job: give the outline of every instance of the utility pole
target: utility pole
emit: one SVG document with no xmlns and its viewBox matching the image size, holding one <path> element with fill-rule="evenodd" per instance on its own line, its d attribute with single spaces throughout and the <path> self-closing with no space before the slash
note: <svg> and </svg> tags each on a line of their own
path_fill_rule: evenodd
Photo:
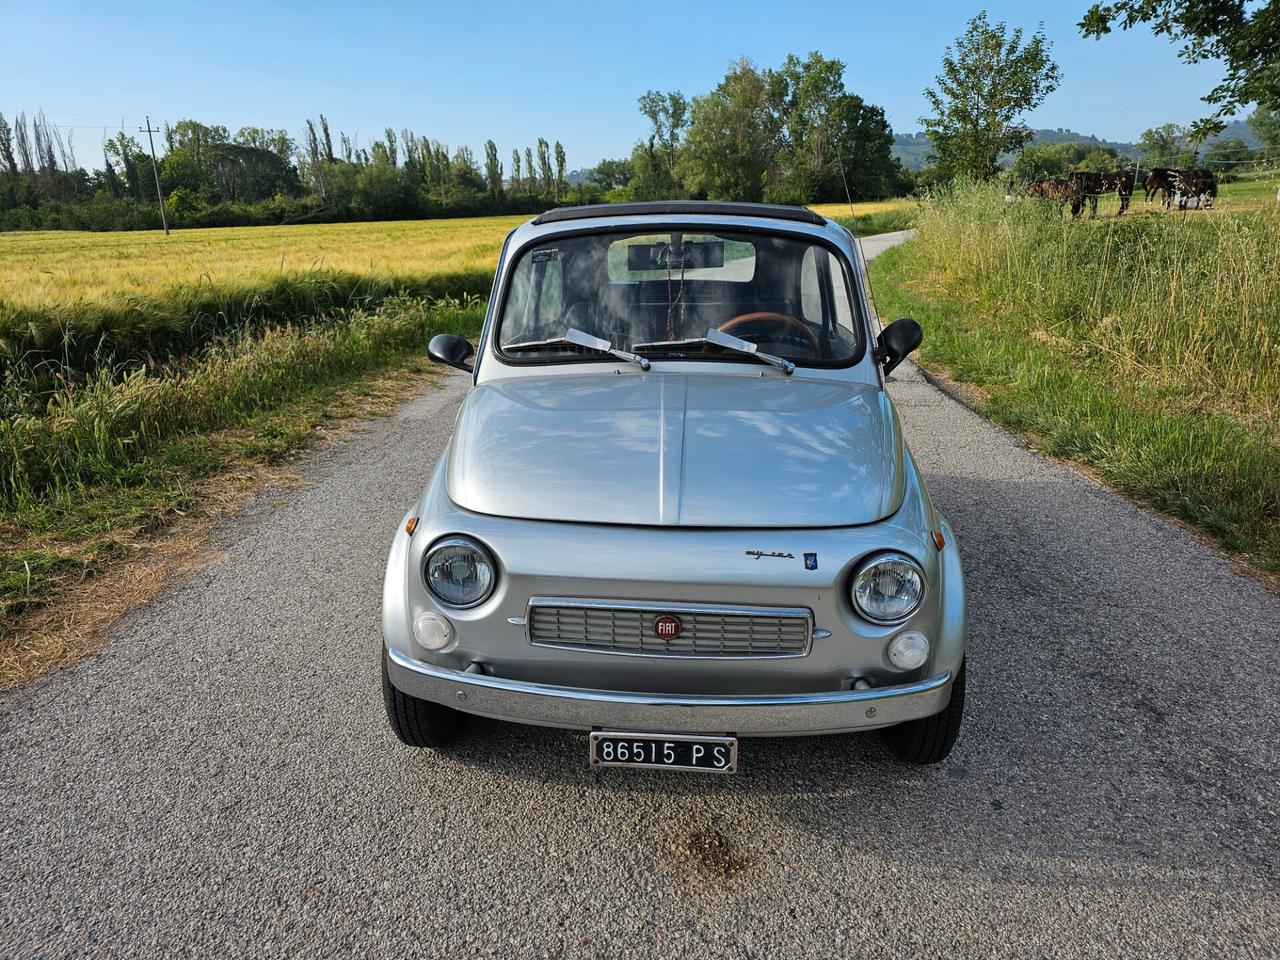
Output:
<svg viewBox="0 0 1280 960">
<path fill-rule="evenodd" d="M 154 146 L 153 133 L 161 131 L 151 128 L 149 116 L 146 116 L 146 128 L 139 128 L 140 132 L 147 132 L 149 140 L 151 157 L 153 162 L 153 172 L 158 202 L 161 214 L 164 231 L 167 237 L 170 233 L 158 173 L 158 166 Z"/>
</svg>

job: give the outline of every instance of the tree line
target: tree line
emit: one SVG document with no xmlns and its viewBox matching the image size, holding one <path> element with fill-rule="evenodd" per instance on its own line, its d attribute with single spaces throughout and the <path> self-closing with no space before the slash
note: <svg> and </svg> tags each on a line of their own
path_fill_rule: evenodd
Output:
<svg viewBox="0 0 1280 960">
<path fill-rule="evenodd" d="M 564 145 L 544 139 L 504 156 L 492 139 L 477 157 L 468 145 L 453 147 L 407 130 L 389 128 L 367 147 L 331 127 L 325 116 L 306 120 L 298 141 L 285 130 L 244 126 L 236 131 L 188 118 L 163 127 L 157 163 L 134 135 L 122 130 L 103 142 L 100 164 L 89 170 L 77 163 L 71 143 L 40 113 L 0 119 L 0 229 L 141 229 L 161 225 L 154 184 L 157 172 L 169 221 L 178 227 L 392 219 L 539 211 L 552 205 L 669 198 L 760 200 L 790 203 L 877 199 L 905 192 L 911 182 L 891 153 L 893 134 L 882 109 L 849 92 L 843 84 L 844 63 L 812 53 L 804 60 L 792 55 L 778 69 L 761 69 L 745 59 L 733 64 L 714 90 L 690 99 L 681 93 L 649 91 L 639 98 L 639 107 L 651 130 L 625 158 L 603 161 L 570 185 Z"/>
<path fill-rule="evenodd" d="M 882 108 L 845 89 L 843 63 L 812 51 L 804 60 L 790 54 L 779 68 L 760 68 L 745 58 L 733 63 L 714 90 L 690 99 L 680 92 L 648 91 L 638 99 L 640 111 L 650 124 L 649 136 L 636 144 L 628 157 L 602 161 L 588 175 L 588 182 L 602 189 L 605 201 L 683 198 L 800 203 L 880 199 L 905 193 L 912 183 L 892 154 L 893 133 Z"/>
<path fill-rule="evenodd" d="M 307 120 L 301 143 L 284 130 L 243 126 L 233 136 L 227 127 L 186 119 L 162 128 L 163 153 L 155 163 L 136 137 L 122 130 L 103 142 L 101 166 L 89 171 L 77 163 L 71 143 L 39 112 L 30 119 L 22 112 L 11 121 L 0 114 L 0 229 L 147 229 L 161 225 L 154 180 L 158 173 L 167 216 L 176 226 L 214 226 L 418 218 L 489 213 L 530 212 L 575 199 L 575 191 L 566 184 L 566 153 L 561 143 L 540 138 L 536 145 L 513 151 L 509 176 L 504 170 L 496 143 L 487 140 L 482 161 L 466 145 L 451 149 L 442 142 L 392 127 L 366 148 L 342 132 L 335 137 L 325 116 Z"/>
</svg>

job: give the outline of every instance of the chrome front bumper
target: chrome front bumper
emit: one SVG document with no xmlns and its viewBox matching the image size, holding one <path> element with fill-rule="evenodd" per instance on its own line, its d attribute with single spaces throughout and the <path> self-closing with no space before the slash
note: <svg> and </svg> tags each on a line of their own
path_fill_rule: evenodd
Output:
<svg viewBox="0 0 1280 960">
<path fill-rule="evenodd" d="M 586 730 L 598 727 L 624 731 L 684 733 L 732 733 L 744 736 L 781 736 L 830 734 L 883 727 L 935 714 L 948 706 L 953 675 L 946 669 L 934 677 L 906 684 L 869 689 L 796 694 L 737 696 L 654 694 L 566 687 L 512 680 L 435 666 L 388 648 L 388 670 L 391 683 L 404 693 L 469 713 L 513 722 Z"/>
</svg>

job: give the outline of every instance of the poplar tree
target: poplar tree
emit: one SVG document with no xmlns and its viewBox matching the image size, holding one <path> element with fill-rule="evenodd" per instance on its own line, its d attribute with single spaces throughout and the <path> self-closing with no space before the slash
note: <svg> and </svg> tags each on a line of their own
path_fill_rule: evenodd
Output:
<svg viewBox="0 0 1280 960">
<path fill-rule="evenodd" d="M 496 145 L 492 139 L 485 142 L 485 176 L 490 194 L 496 200 L 502 193 L 503 188 L 502 181 L 503 172 Z"/>
<path fill-rule="evenodd" d="M 17 164 L 13 151 L 12 132 L 7 121 L 0 114 L 0 161 L 4 162 L 5 171 L 14 175 L 17 171 Z"/>
<path fill-rule="evenodd" d="M 566 154 L 561 142 L 557 140 L 554 145 L 556 198 L 558 199 L 560 192 L 565 185 Z"/>
<path fill-rule="evenodd" d="M 537 150 L 538 170 L 541 182 L 542 192 L 546 194 L 551 194 L 553 189 L 552 180 L 552 169 L 550 155 L 550 146 L 546 138 L 539 138 L 537 142 Z"/>
</svg>

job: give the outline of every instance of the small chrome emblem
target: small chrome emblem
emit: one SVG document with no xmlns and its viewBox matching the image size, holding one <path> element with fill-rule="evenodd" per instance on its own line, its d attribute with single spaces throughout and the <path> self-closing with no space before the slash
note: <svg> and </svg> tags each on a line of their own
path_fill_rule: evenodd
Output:
<svg viewBox="0 0 1280 960">
<path fill-rule="evenodd" d="M 654 632 L 657 637 L 665 641 L 669 641 L 678 638 L 681 632 L 682 624 L 678 618 L 668 615 L 664 615 L 657 618 L 654 623 Z"/>
</svg>

